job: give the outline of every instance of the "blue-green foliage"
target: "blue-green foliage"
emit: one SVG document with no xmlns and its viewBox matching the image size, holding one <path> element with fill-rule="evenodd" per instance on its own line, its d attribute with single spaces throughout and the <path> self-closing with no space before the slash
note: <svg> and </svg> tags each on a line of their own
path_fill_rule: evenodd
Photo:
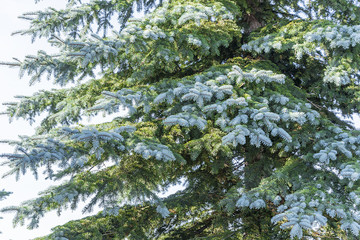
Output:
<svg viewBox="0 0 360 240">
<path fill-rule="evenodd" d="M 56 180 L 69 176 L 69 180 L 40 194 L 38 198 L 3 210 L 16 212 L 14 223 L 24 224 L 28 220 L 30 228 L 38 227 L 40 216 L 51 210 L 75 209 L 81 200 L 89 201 L 83 211 L 90 211 L 96 204 L 103 208 L 103 215 L 96 218 L 96 226 L 88 233 L 56 230 L 49 238 L 62 239 L 125 239 L 191 239 L 201 237 L 225 239 L 291 239 L 316 236 L 327 237 L 336 234 L 358 238 L 360 229 L 360 133 L 331 111 L 338 109 L 346 115 L 359 111 L 359 32 L 358 12 L 341 8 L 336 1 L 328 0 L 332 5 L 327 7 L 322 0 L 312 1 L 314 11 L 303 6 L 303 1 L 234 1 L 230 0 L 196 1 L 160 1 L 158 6 L 152 1 L 93 1 L 87 4 L 69 0 L 67 9 L 59 11 L 52 9 L 22 15 L 32 23 L 29 30 L 19 31 L 34 37 L 48 37 L 53 45 L 59 48 L 59 54 L 50 55 L 42 51 L 21 61 L 2 63 L 20 69 L 20 74 L 29 73 L 32 83 L 46 75 L 62 86 L 93 75 L 97 67 L 102 68 L 103 78 L 79 84 L 75 88 L 39 92 L 31 97 L 20 97 L 18 102 L 7 104 L 6 114 L 13 118 L 24 118 L 31 121 L 42 112 L 48 112 L 36 135 L 6 142 L 15 146 L 15 153 L 0 155 L 9 159 L 6 163 L 17 177 L 29 170 L 37 177 L 41 167 L 48 178 Z M 78 123 L 82 116 L 94 116 L 100 113 L 117 114 L 113 121 L 85 126 Z M 140 19 L 128 18 L 135 4 L 158 7 Z M 183 181 L 185 189 L 167 197 L 160 198 L 158 194 Z M 109 34 L 111 14 L 119 13 L 120 30 Z M 104 219 L 121 219 L 109 231 L 102 229 Z M 273 27 L 274 20 L 281 20 L 278 12 L 284 20 Z M 339 16 L 345 13 L 348 26 Z M 89 30 L 94 22 L 98 32 Z M 282 9 L 291 9 L 297 18 Z M 303 14 L 308 14 L 309 19 L 299 19 Z M 130 222 L 140 219 L 137 227 Z"/>
</svg>

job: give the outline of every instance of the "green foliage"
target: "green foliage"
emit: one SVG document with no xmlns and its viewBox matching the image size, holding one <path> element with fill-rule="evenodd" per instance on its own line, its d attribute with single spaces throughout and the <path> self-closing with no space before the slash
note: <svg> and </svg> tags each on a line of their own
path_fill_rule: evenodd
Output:
<svg viewBox="0 0 360 240">
<path fill-rule="evenodd" d="M 146 239 L 147 235 L 148 229 L 138 224 L 139 221 L 147 222 L 147 226 L 151 226 L 154 222 L 163 221 L 160 216 L 158 216 L 155 209 L 148 205 L 140 206 L 134 209 L 132 206 L 123 206 L 119 212 L 119 216 L 109 216 L 105 218 L 101 212 L 95 216 L 86 218 L 76 221 L 72 221 L 62 226 L 57 227 L 53 234 L 45 237 L 37 238 L 37 240 L 60 239 L 82 240 L 86 239 L 93 240 L 116 239 L 124 239 L 130 235 L 137 239 Z"/>
<path fill-rule="evenodd" d="M 58 180 L 68 177 L 66 181 L 39 194 L 38 198 L 2 210 L 15 212 L 14 223 L 36 228 L 42 215 L 52 210 L 76 209 L 80 201 L 86 201 L 85 211 L 91 211 L 96 204 L 104 209 L 96 215 L 55 227 L 50 235 L 39 239 L 287 239 L 342 237 L 348 239 L 358 239 L 360 228 L 360 132 L 333 112 L 338 111 L 347 117 L 359 112 L 359 16 L 358 1 L 291 1 L 204 0 L 190 1 L 93 1 L 87 4 L 70 0 L 64 10 L 49 9 L 22 15 L 31 23 L 30 28 L 19 33 L 47 39 L 60 50 L 55 56 L 42 51 L 21 61 L 3 63 L 31 76 L 31 85 L 45 76 L 63 86 L 71 82 L 78 82 L 73 88 L 38 92 L 31 96 L 21 96 L 17 102 L 7 104 L 5 114 L 12 118 L 23 118 L 32 123 L 35 116 L 46 113 L 35 136 L 22 136 L 19 141 L 7 141 L 16 147 L 16 153 L 0 155 L 9 160 L 5 163 L 18 178 L 29 170 L 37 177 L 40 167 L 49 179 Z M 78 123 L 84 116 L 92 117 L 101 114 L 118 114 L 109 122 L 84 126 Z M 158 195 L 181 182 L 183 189 L 163 198 Z M 135 5 L 146 14 L 140 19 L 130 18 Z M 98 66 L 102 69 L 100 76 L 83 83 L 85 76 L 95 78 L 94 71 Z M 111 15 L 119 15 L 117 26 L 111 26 Z"/>
</svg>

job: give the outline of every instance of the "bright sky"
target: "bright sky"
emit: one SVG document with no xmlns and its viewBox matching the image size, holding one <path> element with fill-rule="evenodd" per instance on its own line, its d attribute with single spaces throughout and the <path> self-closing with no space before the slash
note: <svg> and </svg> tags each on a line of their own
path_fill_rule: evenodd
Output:
<svg viewBox="0 0 360 240">
<path fill-rule="evenodd" d="M 35 5 L 34 0 L 1 0 L 2 5 L 0 9 L 0 27 L 1 31 L 0 40 L 0 61 L 11 61 L 13 57 L 23 59 L 25 55 L 34 54 L 40 49 L 44 50 L 49 53 L 55 50 L 48 45 L 47 40 L 38 40 L 33 44 L 31 44 L 31 38 L 27 36 L 11 35 L 15 31 L 27 28 L 27 21 L 16 18 L 23 13 L 43 9 L 50 6 L 59 9 L 64 8 L 67 0 L 43 0 L 39 3 Z M 40 220 L 39 229 L 29 230 L 25 226 L 13 228 L 12 222 L 13 214 L 0 214 L 3 219 L 0 219 L 1 240 L 26 240 L 31 239 L 49 234 L 52 228 L 58 225 L 61 225 L 71 220 L 82 218 L 86 216 L 95 214 L 100 208 L 94 208 L 94 212 L 86 215 L 81 213 L 81 207 L 85 204 L 79 204 L 79 209 L 75 211 L 64 211 L 60 217 L 54 212 L 48 214 Z M 48 188 L 53 182 L 40 179 L 36 181 L 30 172 L 26 175 L 21 177 L 17 183 L 15 177 L 11 176 L 4 179 L 0 179 L 0 190 L 4 189 L 13 192 L 6 200 L 0 201 L 0 209 L 7 206 L 14 206 L 18 205 L 22 202 L 36 197 L 38 193 Z M 17 68 L 8 68 L 0 65 L 0 77 L 1 81 L 0 96 L 0 112 L 4 112 L 5 108 L 1 103 L 13 101 L 15 95 L 24 95 L 28 96 L 37 91 L 43 89 L 59 88 L 54 86 L 49 82 L 44 81 L 33 86 L 29 87 L 29 78 L 25 76 L 24 78 L 19 79 Z M 13 121 L 10 125 L 8 119 L 5 115 L 0 115 L 0 140 L 9 139 L 18 139 L 17 135 L 33 135 L 37 122 L 32 127 L 26 122 L 20 119 Z M 12 153 L 14 149 L 4 144 L 0 144 L 0 154 L 5 153 Z M 106 117 L 105 119 L 100 116 L 92 119 L 92 122 L 109 121 L 111 116 Z M 169 190 L 167 194 L 173 193 L 181 187 L 176 187 Z M 0 168 L 0 176 L 7 171 Z M 6 159 L 0 159 L 1 162 Z"/>
<path fill-rule="evenodd" d="M 0 38 L 0 61 L 11 61 L 13 56 L 22 60 L 25 55 L 34 54 L 40 49 L 52 51 L 45 41 L 39 41 L 31 44 L 30 37 L 18 36 L 10 36 L 14 31 L 26 28 L 26 21 L 16 18 L 23 13 L 51 6 L 57 8 L 61 8 L 65 6 L 66 0 L 44 0 L 35 5 L 34 0 L 1 0 L 0 17 L 0 27 L 1 31 Z M 5 240 L 25 240 L 43 236 L 49 233 L 51 228 L 57 225 L 64 224 L 70 220 L 82 218 L 81 210 L 74 212 L 68 211 L 58 217 L 56 213 L 51 213 L 41 219 L 39 228 L 34 230 L 27 230 L 26 227 L 12 227 L 12 220 L 13 214 L 0 214 L 4 218 L 0 220 L 0 230 L 2 233 L 0 239 Z M 15 182 L 15 177 L 0 178 L 0 189 L 5 189 L 14 193 L 5 200 L 0 202 L 0 208 L 11 205 L 16 205 L 26 200 L 36 197 L 37 193 L 47 188 L 50 182 L 42 180 L 36 181 L 30 172 L 28 175 L 21 177 L 19 182 Z M 14 95 L 30 95 L 34 92 L 40 89 L 49 89 L 53 88 L 50 82 L 43 81 L 29 88 L 28 78 L 19 79 L 17 69 L 10 69 L 6 67 L 0 66 L 0 78 L 1 82 L 0 95 L 0 103 L 12 101 Z M 13 121 L 10 125 L 7 116 L 0 115 L 0 121 L 1 131 L 0 140 L 7 139 L 16 139 L 18 135 L 32 135 L 34 132 L 34 125 L 30 126 L 27 122 L 21 120 Z M 13 149 L 5 144 L 0 144 L 0 153 L 12 153 Z M 1 104 L 0 111 L 2 113 L 5 109 Z M 0 169 L 0 175 L 4 173 L 4 169 Z"/>
<path fill-rule="evenodd" d="M 66 0 L 43 0 L 39 4 L 35 5 L 33 0 L 2 0 L 0 11 L 0 27 L 1 31 L 0 40 L 0 61 L 4 61 L 11 60 L 13 56 L 21 59 L 28 54 L 34 54 L 40 49 L 52 51 L 45 41 L 38 41 L 31 45 L 30 37 L 18 36 L 11 36 L 11 33 L 17 30 L 26 28 L 26 22 L 17 18 L 22 13 L 44 8 L 51 5 L 52 7 L 61 8 L 65 6 Z M 0 220 L 0 231 L 2 231 L 0 239 L 7 240 L 23 240 L 30 239 L 48 234 L 52 227 L 68 222 L 69 220 L 81 218 L 85 216 L 81 214 L 81 210 L 74 212 L 69 211 L 63 213 L 59 218 L 54 212 L 41 219 L 39 228 L 34 230 L 27 230 L 26 227 L 18 227 L 14 229 L 12 226 L 12 214 L 0 214 L 4 219 Z M 47 188 L 51 183 L 43 180 L 35 181 L 32 175 L 28 175 L 21 177 L 19 182 L 15 181 L 14 177 L 9 177 L 4 179 L 0 179 L 0 189 L 5 189 L 14 193 L 5 200 L 0 202 L 0 208 L 11 205 L 16 205 L 23 201 L 36 197 L 38 192 Z M 11 69 L 0 66 L 0 77 L 1 81 L 0 96 L 0 103 L 12 101 L 14 95 L 30 95 L 35 91 L 42 89 L 49 89 L 53 87 L 50 82 L 43 82 L 31 87 L 28 86 L 28 78 L 19 79 L 17 69 Z M 16 139 L 18 135 L 31 135 L 34 131 L 34 126 L 30 126 L 27 122 L 20 120 L 14 122 L 10 125 L 7 116 L 0 116 L 0 120 L 1 132 L 0 139 Z M 0 153 L 10 153 L 14 150 L 4 144 L 0 144 Z M 354 120 L 360 128 L 360 120 L 357 116 Z M 4 111 L 4 107 L 0 105 L 0 112 Z M 4 170 L 0 170 L 0 174 L 4 173 Z"/>
</svg>

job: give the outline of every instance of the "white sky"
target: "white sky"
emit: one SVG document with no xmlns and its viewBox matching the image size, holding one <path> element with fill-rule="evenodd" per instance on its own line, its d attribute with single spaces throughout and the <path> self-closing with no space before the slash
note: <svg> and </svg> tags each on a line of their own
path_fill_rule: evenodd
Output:
<svg viewBox="0 0 360 240">
<path fill-rule="evenodd" d="M 1 0 L 0 17 L 0 27 L 1 31 L 0 38 L 0 61 L 11 61 L 13 56 L 22 60 L 25 55 L 34 54 L 40 49 L 52 51 L 45 40 L 36 42 L 32 45 L 30 37 L 20 36 L 10 36 L 14 31 L 26 28 L 26 21 L 16 18 L 23 13 L 51 6 L 57 8 L 64 8 L 66 0 L 44 0 L 35 5 L 34 0 Z M 12 222 L 13 214 L 0 214 L 4 218 L 0 220 L 0 230 L 2 233 L 0 239 L 5 240 L 25 240 L 43 236 L 49 233 L 51 228 L 58 225 L 63 224 L 73 219 L 78 219 L 84 217 L 81 213 L 81 209 L 75 212 L 69 211 L 58 217 L 56 213 L 50 213 L 40 220 L 40 228 L 33 230 L 27 230 L 26 227 L 20 227 L 12 228 Z M 36 197 L 38 192 L 47 188 L 51 182 L 42 180 L 36 181 L 30 172 L 28 175 L 21 177 L 19 182 L 15 182 L 15 177 L 0 178 L 0 189 L 5 189 L 14 193 L 5 200 L 0 202 L 0 208 L 11 205 L 16 205 L 26 200 Z M 18 70 L 0 66 L 0 79 L 1 83 L 0 94 L 0 103 L 12 101 L 14 95 L 30 95 L 35 91 L 42 89 L 50 89 L 54 87 L 50 82 L 40 82 L 29 88 L 29 78 L 25 77 L 19 80 L 18 74 Z M 30 126 L 27 122 L 21 120 L 13 121 L 10 125 L 7 116 L 0 115 L 0 139 L 16 139 L 18 135 L 32 135 L 34 132 L 34 125 Z M 0 153 L 10 153 L 14 150 L 5 144 L 0 144 Z M 0 105 L 0 113 L 5 110 L 4 106 Z M 4 170 L 0 169 L 0 174 L 4 174 Z"/>
<path fill-rule="evenodd" d="M 11 60 L 13 56 L 21 59 L 28 54 L 34 54 L 40 49 L 51 50 L 44 39 L 31 44 L 30 37 L 18 36 L 10 36 L 13 31 L 26 28 L 26 22 L 17 18 L 22 13 L 44 8 L 51 5 L 52 7 L 61 8 L 65 6 L 66 0 L 43 0 L 39 4 L 35 5 L 33 0 L 1 0 L 0 17 L 0 27 L 1 31 L 0 40 L 0 61 L 4 61 Z M 59 217 L 54 213 L 47 214 L 40 222 L 40 228 L 33 230 L 27 230 L 26 227 L 18 227 L 14 229 L 12 226 L 12 214 L 0 214 L 4 219 L 0 220 L 0 231 L 2 231 L 0 239 L 7 240 L 23 240 L 30 239 L 48 234 L 52 227 L 63 224 L 73 219 L 78 219 L 84 217 L 81 213 L 81 209 L 74 212 L 69 211 L 64 213 Z M 28 175 L 21 177 L 19 182 L 15 181 L 14 177 L 9 177 L 4 179 L 0 179 L 0 189 L 5 189 L 14 193 L 5 200 L 0 202 L 0 208 L 11 205 L 16 205 L 23 201 L 36 197 L 38 192 L 48 187 L 51 182 L 42 180 L 35 181 L 32 175 Z M 0 79 L 1 83 L 0 94 L 0 103 L 12 101 L 14 95 L 30 95 L 35 91 L 42 89 L 49 89 L 53 87 L 50 83 L 45 81 L 29 88 L 28 83 L 28 78 L 19 79 L 17 69 L 11 69 L 0 66 Z M 18 135 L 30 135 L 34 133 L 34 126 L 30 126 L 27 122 L 20 120 L 15 121 L 10 124 L 7 117 L 2 115 L 0 119 L 1 134 L 0 139 L 16 139 Z M 11 147 L 1 144 L 0 147 L 0 153 L 9 153 L 13 151 Z M 360 128 L 360 120 L 357 116 L 354 120 Z M 0 105 L 0 112 L 4 111 L 4 107 Z M 0 170 L 1 175 L 5 170 Z"/>
</svg>

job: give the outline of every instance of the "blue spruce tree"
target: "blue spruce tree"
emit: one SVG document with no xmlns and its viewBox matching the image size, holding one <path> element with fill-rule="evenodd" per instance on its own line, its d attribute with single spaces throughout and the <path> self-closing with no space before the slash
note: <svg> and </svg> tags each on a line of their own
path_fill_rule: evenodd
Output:
<svg viewBox="0 0 360 240">
<path fill-rule="evenodd" d="M 17 147 L 17 153 L 2 155 L 17 178 L 29 170 L 37 177 L 46 177 L 55 181 L 64 178 L 68 180 L 41 193 L 38 198 L 1 210 L 15 212 L 14 222 L 37 228 L 41 216 L 52 210 L 75 209 L 82 200 L 87 202 L 84 212 L 92 210 L 98 204 L 103 210 L 96 215 L 56 227 L 50 235 L 38 239 L 316 239 L 358 239 L 360 228 L 360 132 L 333 112 L 338 111 L 343 118 L 359 112 L 360 100 L 360 6 L 358 1 L 346 0 L 279 1 L 261 0 L 174 0 L 170 1 L 140 0 L 92 0 L 87 3 L 77 0 L 68 0 L 67 8 L 60 10 L 51 8 L 23 14 L 31 27 L 16 33 L 30 36 L 35 40 L 45 38 L 60 51 L 55 55 L 43 51 L 22 60 L 1 63 L 31 76 L 31 85 L 47 77 L 62 86 L 76 82 L 76 86 L 59 90 L 41 91 L 8 104 L 6 114 L 11 118 L 22 118 L 32 122 L 38 114 L 46 114 L 35 134 L 8 143 Z M 84 117 L 98 114 L 116 114 L 112 121 L 85 126 L 78 123 Z M 185 188 L 164 198 L 158 194 L 181 182 Z M 145 16 L 134 19 L 134 11 L 143 11 Z M 45 169 L 45 176 L 37 173 L 40 168 Z M 101 75 L 93 74 L 96 69 L 101 69 Z"/>
</svg>

